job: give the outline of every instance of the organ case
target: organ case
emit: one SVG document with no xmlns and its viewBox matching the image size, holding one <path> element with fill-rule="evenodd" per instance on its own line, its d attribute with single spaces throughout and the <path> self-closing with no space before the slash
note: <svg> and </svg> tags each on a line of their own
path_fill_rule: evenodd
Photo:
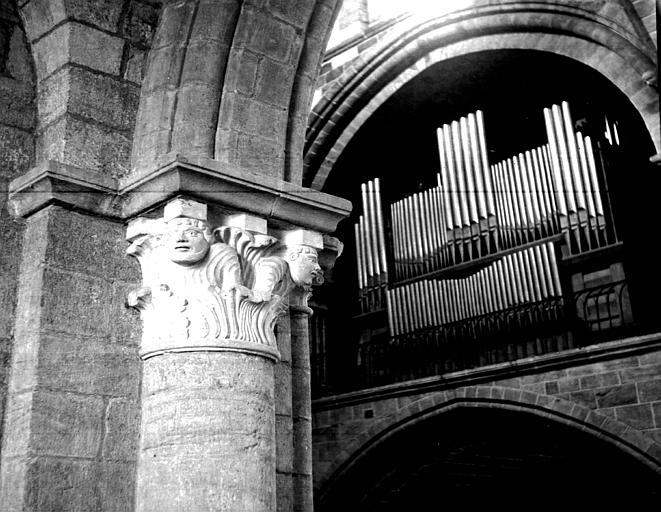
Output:
<svg viewBox="0 0 661 512">
<path fill-rule="evenodd" d="M 378 177 L 361 184 L 362 212 L 354 227 L 358 292 L 358 325 L 362 333 L 358 356 L 361 364 L 372 368 L 384 365 L 386 356 L 398 362 L 424 347 L 436 372 L 504 361 L 579 346 L 583 337 L 634 324 L 622 263 L 618 258 L 619 239 L 608 194 L 607 174 L 601 154 L 591 136 L 576 130 L 567 101 L 542 109 L 547 142 L 496 162 L 490 162 L 483 112 L 477 111 L 437 128 L 439 168 L 434 185 L 384 204 L 383 187 L 389 184 Z M 616 126 L 606 122 L 608 144 L 620 144 Z M 368 320 L 377 316 L 383 321 Z"/>
</svg>

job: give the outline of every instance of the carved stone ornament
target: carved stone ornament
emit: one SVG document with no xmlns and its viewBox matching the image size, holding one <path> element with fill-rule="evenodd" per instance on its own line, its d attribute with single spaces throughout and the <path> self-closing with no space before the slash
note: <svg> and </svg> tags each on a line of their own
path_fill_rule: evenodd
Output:
<svg viewBox="0 0 661 512">
<path fill-rule="evenodd" d="M 207 221 L 206 205 L 183 199 L 175 199 L 165 206 L 163 219 L 139 218 L 130 223 L 127 230 L 127 238 L 130 243 L 127 253 L 137 258 L 142 268 L 143 285 L 129 294 L 128 304 L 140 310 L 144 325 L 140 356 L 146 358 L 166 352 L 187 351 L 224 350 L 254 353 L 275 359 L 279 358 L 273 326 L 278 316 L 285 312 L 290 299 L 305 307 L 313 285 L 323 283 L 323 275 L 317 260 L 317 248 L 322 248 L 321 235 L 309 231 L 284 237 L 282 241 L 265 234 L 254 233 L 235 226 L 222 226 L 211 229 Z"/>
</svg>

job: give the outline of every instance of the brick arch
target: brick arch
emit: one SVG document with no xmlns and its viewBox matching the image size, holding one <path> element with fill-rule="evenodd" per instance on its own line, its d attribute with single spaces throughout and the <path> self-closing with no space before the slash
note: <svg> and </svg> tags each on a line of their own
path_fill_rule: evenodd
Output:
<svg viewBox="0 0 661 512">
<path fill-rule="evenodd" d="M 347 472 L 360 459 L 369 454 L 372 450 L 395 434 L 415 424 L 430 418 L 459 408 L 472 407 L 482 407 L 525 412 L 549 419 L 586 432 L 612 444 L 655 471 L 661 474 L 661 445 L 650 436 L 633 428 L 622 422 L 573 402 L 554 396 L 500 386 L 472 386 L 457 390 L 440 392 L 431 398 L 434 404 L 429 406 L 430 396 L 423 396 L 401 408 L 395 413 L 374 423 L 351 442 L 342 446 L 342 450 L 330 464 L 325 475 L 319 477 L 316 491 L 322 497 L 337 479 Z"/>
<path fill-rule="evenodd" d="M 522 49 L 549 52 L 569 57 L 598 71 L 617 86 L 630 100 L 646 124 L 658 151 L 661 146 L 661 134 L 658 115 L 658 93 L 644 83 L 643 76 L 656 71 L 655 60 L 633 36 L 625 37 L 626 32 L 610 20 L 569 7 L 550 4 L 532 12 L 514 3 L 496 8 L 484 7 L 428 21 L 412 19 L 374 48 L 360 56 L 327 92 L 314 109 L 308 134 L 304 164 L 304 184 L 321 190 L 338 157 L 360 127 L 381 104 L 404 84 L 429 67 L 443 60 L 480 51 L 498 49 Z"/>
<path fill-rule="evenodd" d="M 326 0 L 287 2 L 254 2 L 206 0 L 184 0 L 165 4 L 149 57 L 142 89 L 132 152 L 133 169 L 149 167 L 158 155 L 174 152 L 219 160 L 253 171 L 296 182 L 301 180 L 303 137 L 312 90 L 320 59 L 339 6 L 339 0 Z"/>
</svg>

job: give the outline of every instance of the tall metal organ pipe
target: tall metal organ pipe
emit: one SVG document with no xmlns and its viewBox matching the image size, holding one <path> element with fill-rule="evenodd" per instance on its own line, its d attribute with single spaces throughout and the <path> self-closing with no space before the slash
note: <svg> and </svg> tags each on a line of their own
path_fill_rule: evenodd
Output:
<svg viewBox="0 0 661 512">
<path fill-rule="evenodd" d="M 434 288 L 431 284 L 390 295 L 401 281 L 419 280 L 459 264 L 465 264 L 525 245 L 533 245 L 550 237 L 565 236 L 572 255 L 618 242 L 609 205 L 603 198 L 602 183 L 606 182 L 604 171 L 599 165 L 592 139 L 575 130 L 568 102 L 543 108 L 541 115 L 548 139 L 547 143 L 493 163 L 489 162 L 483 113 L 479 110 L 437 128 L 437 135 L 440 169 L 436 177 L 436 186 L 416 192 L 387 205 L 383 204 L 380 179 L 374 178 L 361 185 L 362 212 L 354 229 L 358 283 L 361 306 L 365 312 L 386 308 L 392 325 L 400 330 L 435 318 L 433 311 L 418 308 L 415 316 L 404 315 L 404 297 L 426 297 L 425 307 L 448 300 L 457 300 L 457 311 L 442 313 L 448 317 L 471 308 L 486 310 L 488 305 L 514 303 L 522 297 L 530 299 L 555 288 L 535 276 L 551 264 L 551 254 L 535 251 L 515 259 L 504 257 L 501 264 L 461 286 L 470 288 L 469 295 L 462 295 L 464 288 Z M 512 276 L 518 272 L 526 273 L 526 281 L 515 282 Z M 615 125 L 607 124 L 615 141 Z"/>
</svg>

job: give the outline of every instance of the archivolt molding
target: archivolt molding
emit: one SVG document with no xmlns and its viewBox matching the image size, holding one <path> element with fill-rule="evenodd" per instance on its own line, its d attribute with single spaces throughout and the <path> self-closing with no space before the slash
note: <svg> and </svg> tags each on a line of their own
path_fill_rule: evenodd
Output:
<svg viewBox="0 0 661 512">
<path fill-rule="evenodd" d="M 414 16 L 401 22 L 396 31 L 357 58 L 317 104 L 312 115 L 306 143 L 304 184 L 321 190 L 329 173 L 345 146 L 363 123 L 386 99 L 411 78 L 440 61 L 457 56 L 490 49 L 533 49 L 568 56 L 600 72 L 628 96 L 643 118 L 658 148 L 661 144 L 658 115 L 658 91 L 644 84 L 648 77 L 656 72 L 655 56 L 634 41 L 631 33 L 611 20 L 594 13 L 572 6 L 537 2 L 478 7 L 427 20 Z"/>
<path fill-rule="evenodd" d="M 167 204 L 161 219 L 138 218 L 131 222 L 127 230 L 128 254 L 137 258 L 142 268 L 143 285 L 129 294 L 128 303 L 141 311 L 144 325 L 140 356 L 144 359 L 167 352 L 204 351 L 235 351 L 251 353 L 274 359 L 279 357 L 274 332 L 276 318 L 286 311 L 291 296 L 305 308 L 313 285 L 322 284 L 323 276 L 316 252 L 324 246 L 322 234 L 298 229 L 286 232 L 280 240 L 266 233 L 266 221 L 246 215 L 231 218 L 230 224 L 213 228 L 208 224 L 206 204 L 179 198 Z"/>
<path fill-rule="evenodd" d="M 415 424 L 433 417 L 459 408 L 472 407 L 483 407 L 525 412 L 553 420 L 589 433 L 613 444 L 657 472 L 661 474 L 661 445 L 650 436 L 620 421 L 578 404 L 558 397 L 498 386 L 472 386 L 457 390 L 442 392 L 432 398 L 436 405 L 426 406 L 431 398 L 427 395 L 398 410 L 395 414 L 377 421 L 352 441 L 342 445 L 342 450 L 328 466 L 326 475 L 321 476 L 315 487 L 320 497 L 329 492 L 334 483 L 362 458 L 368 455 L 376 447 L 394 435 Z"/>
<path fill-rule="evenodd" d="M 178 151 L 240 165 L 295 183 L 301 183 L 301 150 L 304 133 L 309 97 L 327 37 L 339 4 L 339 0 L 320 0 L 301 2 L 249 2 L 209 0 L 184 0 L 164 4 L 145 73 L 133 142 L 132 165 L 134 170 L 140 170 L 161 154 Z"/>
</svg>

